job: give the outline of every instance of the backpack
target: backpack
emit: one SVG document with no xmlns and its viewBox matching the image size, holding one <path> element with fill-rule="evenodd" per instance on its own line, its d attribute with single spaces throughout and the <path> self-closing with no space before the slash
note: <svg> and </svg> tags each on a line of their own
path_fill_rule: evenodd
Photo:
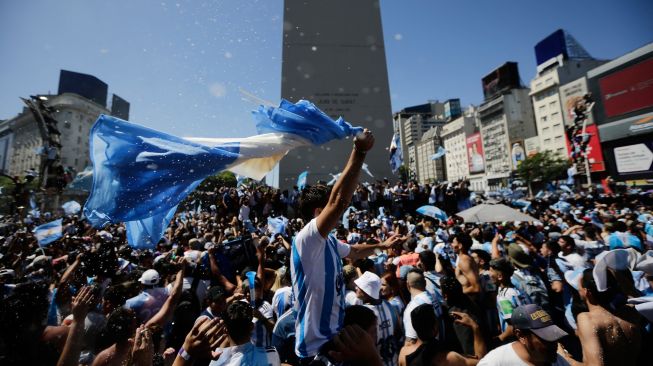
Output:
<svg viewBox="0 0 653 366">
<path fill-rule="evenodd" d="M 540 305 L 545 311 L 550 311 L 550 302 L 547 288 L 541 278 L 527 270 L 521 270 L 513 272 L 512 281 L 516 288 L 526 295 L 530 298 L 531 303 Z"/>
</svg>

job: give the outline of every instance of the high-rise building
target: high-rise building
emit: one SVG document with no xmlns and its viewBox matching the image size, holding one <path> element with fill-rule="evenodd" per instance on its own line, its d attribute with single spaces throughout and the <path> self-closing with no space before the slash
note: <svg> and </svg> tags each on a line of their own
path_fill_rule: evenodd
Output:
<svg viewBox="0 0 653 366">
<path fill-rule="evenodd" d="M 529 89 L 521 86 L 517 64 L 513 62 L 508 62 L 486 75 L 482 80 L 485 100 L 479 107 L 478 112 L 480 123 L 480 132 L 483 148 L 483 154 L 479 153 L 475 143 L 468 147 L 468 153 L 471 157 L 470 173 L 477 171 L 475 161 L 484 160 L 483 168 L 488 188 L 492 189 L 505 186 L 513 171 L 521 160 L 525 159 L 524 140 L 536 135 L 536 131 Z M 478 159 L 475 155 L 480 155 L 482 160 Z"/>
<path fill-rule="evenodd" d="M 568 154 L 567 138 L 565 132 L 565 113 L 569 113 L 569 108 L 563 104 L 570 99 L 563 102 L 559 87 L 583 76 L 587 71 L 606 62 L 593 59 L 569 33 L 563 30 L 559 29 L 538 43 L 535 47 L 536 59 L 538 63 L 536 76 L 530 83 L 530 91 L 541 149 L 551 151 L 560 156 L 566 158 Z"/>
<path fill-rule="evenodd" d="M 283 98 L 293 102 L 303 99 L 310 100 L 326 113 L 335 118 L 341 116 L 352 124 L 366 127 L 373 131 L 376 139 L 376 146 L 367 156 L 366 162 L 374 175 L 380 177 L 391 175 L 387 149 L 393 134 L 392 117 L 379 0 L 348 1 L 344 0 L 320 1 L 284 0 L 283 57 L 281 94 Z M 267 184 L 286 188 L 295 184 L 298 175 L 305 170 L 309 171 L 309 185 L 317 180 L 330 180 L 329 173 L 338 173 L 343 169 L 351 151 L 352 139 L 341 141 L 334 141 L 319 147 L 306 147 L 293 150 L 278 164 L 278 174 L 270 174 L 275 178 Z M 363 174 L 360 179 L 372 179 Z M 332 19 L 338 19 L 337 26 Z"/>
</svg>

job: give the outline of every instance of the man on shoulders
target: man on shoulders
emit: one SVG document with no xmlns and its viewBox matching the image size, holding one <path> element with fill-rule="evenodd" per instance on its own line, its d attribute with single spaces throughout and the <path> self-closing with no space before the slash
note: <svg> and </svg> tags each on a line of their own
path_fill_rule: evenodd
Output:
<svg viewBox="0 0 653 366">
<path fill-rule="evenodd" d="M 317 353 L 321 346 L 338 333 L 342 326 L 345 307 L 345 289 L 342 271 L 342 257 L 349 257 L 353 259 L 364 258 L 372 254 L 375 249 L 388 249 L 399 241 L 398 237 L 392 237 L 382 244 L 362 244 L 348 245 L 339 241 L 331 232 L 337 225 L 347 207 L 358 184 L 359 175 L 366 155 L 375 142 L 371 131 L 366 130 L 354 139 L 354 146 L 348 161 L 340 177 L 330 192 L 327 186 L 321 185 L 311 186 L 303 191 L 299 200 L 300 212 L 302 216 L 308 223 L 296 236 L 292 246 L 291 267 L 293 294 L 296 300 L 295 307 L 298 311 L 296 323 L 296 354 L 303 360 L 311 360 Z"/>
</svg>

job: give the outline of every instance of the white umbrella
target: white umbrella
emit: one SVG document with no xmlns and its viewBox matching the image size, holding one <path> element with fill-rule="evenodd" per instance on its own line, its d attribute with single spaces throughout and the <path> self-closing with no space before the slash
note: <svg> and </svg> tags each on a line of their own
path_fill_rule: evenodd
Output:
<svg viewBox="0 0 653 366">
<path fill-rule="evenodd" d="M 465 222 L 474 223 L 498 222 L 511 221 L 527 221 L 529 222 L 536 221 L 536 219 L 528 215 L 522 213 L 517 210 L 502 204 L 481 204 L 455 214 L 462 218 Z"/>
</svg>

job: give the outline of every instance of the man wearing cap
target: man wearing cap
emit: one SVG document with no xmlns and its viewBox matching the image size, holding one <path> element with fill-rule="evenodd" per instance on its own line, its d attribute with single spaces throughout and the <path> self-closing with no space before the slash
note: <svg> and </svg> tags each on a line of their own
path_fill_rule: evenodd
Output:
<svg viewBox="0 0 653 366">
<path fill-rule="evenodd" d="M 135 312 L 139 322 L 144 323 L 157 313 L 162 307 L 169 295 L 169 291 L 167 288 L 159 286 L 160 282 L 160 275 L 155 269 L 147 269 L 138 280 L 142 286 L 142 292 L 136 296 L 129 299 L 125 302 L 125 307 L 131 309 Z"/>
<path fill-rule="evenodd" d="M 520 244 L 512 243 L 508 248 L 509 259 L 515 268 L 511 280 L 514 285 L 520 292 L 528 297 L 530 303 L 538 304 L 548 310 L 549 302 L 548 290 L 540 272 L 533 265 L 533 260 L 531 256 L 525 252 Z"/>
<path fill-rule="evenodd" d="M 400 348 L 397 340 L 400 336 L 399 323 L 399 316 L 392 305 L 387 301 L 380 298 L 381 278 L 372 272 L 367 271 L 353 282 L 357 285 L 356 292 L 358 297 L 363 303 L 367 307 L 374 311 L 377 321 L 377 349 L 382 359 L 385 366 L 396 366 L 398 361 L 398 355 Z"/>
<path fill-rule="evenodd" d="M 517 340 L 508 344 L 499 347 L 493 350 L 480 360 L 478 366 L 515 366 L 520 365 L 551 366 L 562 366 L 570 364 L 557 352 L 557 341 L 568 334 L 554 324 L 551 316 L 538 305 L 534 304 L 520 306 L 514 309 L 511 319 L 514 330 L 514 334 Z"/>
</svg>

